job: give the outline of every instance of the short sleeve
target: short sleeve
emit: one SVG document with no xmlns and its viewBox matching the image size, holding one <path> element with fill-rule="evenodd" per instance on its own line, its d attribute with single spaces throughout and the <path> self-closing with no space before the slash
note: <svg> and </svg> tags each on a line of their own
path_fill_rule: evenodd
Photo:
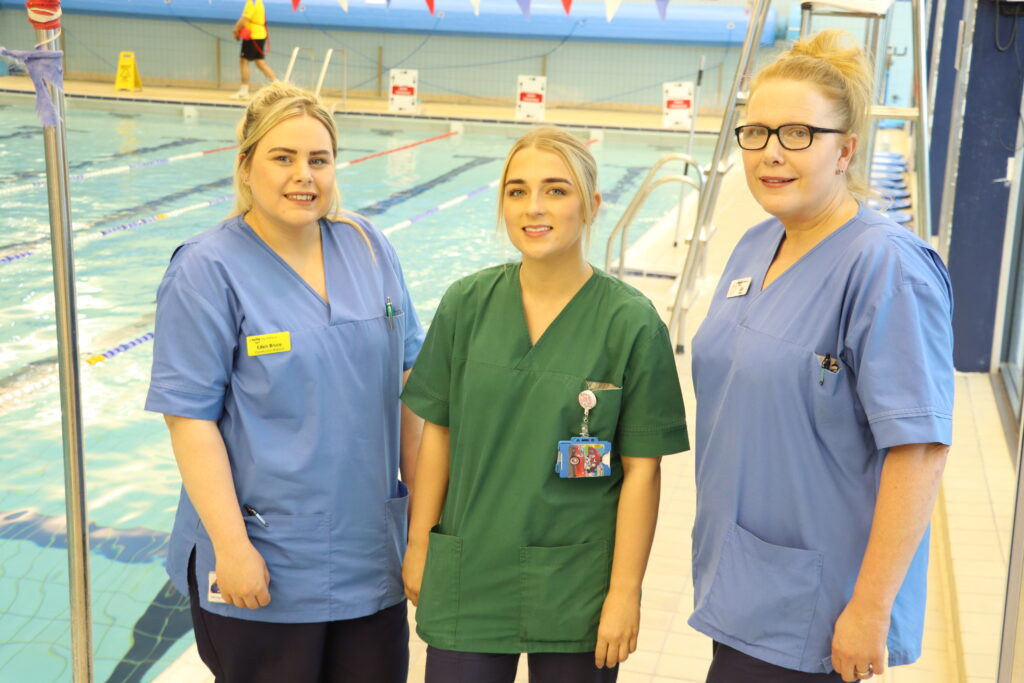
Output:
<svg viewBox="0 0 1024 683">
<path fill-rule="evenodd" d="M 928 251 L 923 269 L 915 269 L 915 277 L 904 279 L 893 291 L 878 295 L 851 326 L 845 341 L 856 375 L 856 390 L 878 448 L 917 443 L 951 443 L 954 381 L 951 311 L 952 307 L 948 276 L 937 256 Z"/>
<path fill-rule="evenodd" d="M 406 321 L 406 331 L 404 343 L 404 352 L 403 371 L 411 369 L 416 361 L 424 343 L 425 333 L 414 306 L 409 292 L 403 278 L 402 282 L 403 294 L 403 304 Z"/>
<path fill-rule="evenodd" d="M 226 388 L 229 382 L 238 336 L 236 317 L 227 304 L 227 297 L 220 297 L 221 305 L 216 306 L 189 284 L 180 269 L 172 265 L 158 289 L 152 373 L 145 408 L 150 411 L 198 419 L 217 420 L 221 416 Z"/>
<path fill-rule="evenodd" d="M 617 445 L 620 455 L 628 457 L 655 457 L 689 450 L 689 444 L 684 410 L 676 364 L 667 329 L 659 320 L 651 333 L 646 331 L 637 338 L 630 355 L 623 381 L 623 396 L 617 433 Z"/>
<path fill-rule="evenodd" d="M 404 278 L 404 273 L 397 254 L 387 238 L 382 235 L 381 239 L 386 245 L 391 262 L 402 289 L 402 309 L 405 319 L 405 332 L 403 362 L 403 371 L 410 370 L 416 361 L 424 342 L 425 333 L 415 308 Z"/>
<path fill-rule="evenodd" d="M 401 398 L 410 410 L 431 423 L 442 426 L 448 426 L 450 422 L 449 400 L 451 381 L 457 299 L 455 292 L 460 283 L 456 282 L 448 289 L 438 307 L 403 392 Z"/>
</svg>

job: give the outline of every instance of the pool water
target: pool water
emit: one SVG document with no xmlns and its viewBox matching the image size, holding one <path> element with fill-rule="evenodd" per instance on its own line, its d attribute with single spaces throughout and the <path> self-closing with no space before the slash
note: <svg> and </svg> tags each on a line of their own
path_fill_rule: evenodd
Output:
<svg viewBox="0 0 1024 683">
<path fill-rule="evenodd" d="M 68 154 L 71 182 L 76 264 L 91 571 L 96 681 L 151 681 L 192 642 L 187 605 L 167 583 L 163 562 L 180 483 L 162 418 L 142 410 L 150 370 L 155 291 L 174 247 L 186 238 L 215 225 L 230 213 L 232 150 L 193 154 L 232 145 L 236 112 L 202 111 L 197 120 L 185 121 L 179 107 L 105 110 L 72 100 L 67 115 Z M 41 131 L 29 98 L 0 95 L 0 424 L 4 438 L 0 450 L 0 681 L 63 681 L 71 679 L 62 451 L 48 219 Z M 514 257 L 514 251 L 496 230 L 496 188 L 484 188 L 498 178 L 505 152 L 523 127 L 467 125 L 465 131 L 446 137 L 448 123 L 340 117 L 342 163 L 432 138 L 438 139 L 338 169 L 343 205 L 364 214 L 388 233 L 400 257 L 416 308 L 427 324 L 448 284 L 461 276 Z M 607 236 L 650 167 L 660 156 L 686 148 L 683 134 L 608 133 L 592 148 L 599 164 L 604 201 L 589 249 L 593 263 L 602 265 Z M 668 190 L 655 194 L 631 231 L 634 239 L 672 207 L 678 194 Z M 706 161 L 711 148 L 704 144 L 694 154 Z M 131 172 L 98 173 L 128 165 Z"/>
</svg>

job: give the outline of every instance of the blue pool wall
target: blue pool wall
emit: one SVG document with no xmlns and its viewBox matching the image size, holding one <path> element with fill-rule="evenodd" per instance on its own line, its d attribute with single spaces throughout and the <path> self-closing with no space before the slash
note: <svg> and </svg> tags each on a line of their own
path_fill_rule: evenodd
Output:
<svg viewBox="0 0 1024 683">
<path fill-rule="evenodd" d="M 418 68 L 421 96 L 437 99 L 512 100 L 518 74 L 547 74 L 549 103 L 567 105 L 660 107 L 662 82 L 695 79 L 701 57 L 705 58 L 705 77 L 700 106 L 705 113 L 719 112 L 733 79 L 748 20 L 745 4 L 727 5 L 707 0 L 669 3 L 666 21 L 660 20 L 653 0 L 623 3 L 611 23 L 605 20 L 602 0 L 576 0 L 568 17 L 558 0 L 534 0 L 528 21 L 513 0 L 482 0 L 480 16 L 474 16 L 470 0 L 436 0 L 436 15 L 428 13 L 422 0 L 392 0 L 389 8 L 380 0 L 350 0 L 350 12 L 342 11 L 336 0 L 303 0 L 303 11 L 292 12 L 290 0 L 266 0 L 272 35 L 268 62 L 282 76 L 293 46 L 311 48 L 301 54 L 293 81 L 313 87 L 324 55 L 329 48 L 347 52 L 347 78 L 344 82 L 338 56 L 325 84 L 329 93 L 343 86 L 361 95 L 377 94 L 379 49 L 383 68 Z M 144 84 L 231 88 L 238 82 L 238 46 L 229 34 L 241 2 L 237 0 L 63 0 L 67 74 L 70 78 L 113 79 L 119 50 L 135 51 Z M 913 95 L 910 1 L 897 0 L 891 39 L 892 52 L 885 99 L 886 104 L 908 106 Z M 780 0 L 770 8 L 760 58 L 768 60 L 796 36 L 800 20 L 800 2 Z M 34 38 L 20 0 L 0 0 L 0 46 L 28 48 Z M 819 20 L 813 26 L 837 25 L 863 36 L 862 22 L 841 19 Z"/>
<path fill-rule="evenodd" d="M 530 21 L 523 19 L 514 0 L 501 13 L 484 3 L 480 16 L 474 18 L 469 0 L 437 0 L 438 17 L 432 17 L 417 0 L 394 0 L 391 9 L 353 2 L 348 15 L 334 1 L 332 7 L 313 7 L 298 13 L 271 5 L 269 23 L 271 28 L 270 65 L 283 76 L 293 46 L 313 48 L 313 61 L 305 52 L 298 63 L 297 83 L 311 86 L 327 48 L 347 49 L 349 89 L 368 94 L 377 93 L 378 47 L 385 71 L 394 67 L 419 69 L 421 95 L 512 100 L 518 75 L 547 73 L 549 102 L 660 106 L 662 82 L 695 79 L 702 55 L 706 61 L 705 92 L 701 108 L 721 108 L 721 93 L 730 88 L 747 25 L 743 7 L 668 5 L 668 21 L 660 22 L 653 1 L 643 4 L 623 4 L 612 23 L 605 21 L 603 3 L 577 0 L 568 18 L 557 0 L 535 2 Z M 119 50 L 135 51 L 143 84 L 214 87 L 232 88 L 238 81 L 238 44 L 231 39 L 231 24 L 240 3 L 206 0 L 133 2 L 122 0 L 65 1 L 64 35 L 68 77 L 113 78 Z M 19 1 L 0 0 L 0 45 L 18 48 L 30 47 L 33 35 Z M 337 66 L 328 74 L 326 88 L 339 88 L 343 79 Z M 777 29 L 774 17 L 765 34 L 773 45 Z M 135 16 L 125 16 L 131 7 L 140 10 Z M 374 27 L 365 22 L 376 16 Z M 360 15 L 364 24 L 353 25 Z"/>
</svg>

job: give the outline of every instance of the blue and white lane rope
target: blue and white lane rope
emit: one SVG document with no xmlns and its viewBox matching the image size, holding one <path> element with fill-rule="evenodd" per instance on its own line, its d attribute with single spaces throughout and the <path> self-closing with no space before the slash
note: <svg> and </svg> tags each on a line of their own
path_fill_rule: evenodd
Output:
<svg viewBox="0 0 1024 683">
<path fill-rule="evenodd" d="M 22 259 L 31 256 L 35 252 L 29 251 L 13 254 L 0 258 L 0 264 L 3 264 Z"/>
<path fill-rule="evenodd" d="M 495 187 L 500 181 L 496 180 L 490 183 L 447 201 L 412 218 L 400 222 L 382 231 L 383 235 L 390 235 L 396 231 L 404 229 L 429 216 L 457 205 L 470 198 Z"/>
<path fill-rule="evenodd" d="M 100 232 L 77 236 L 75 240 L 76 246 L 96 240 L 115 233 L 124 231 L 160 220 L 175 217 L 179 215 L 207 207 L 232 199 L 234 195 L 227 195 L 220 197 L 139 219 L 101 230 Z M 0 258 L 0 265 L 29 257 L 39 252 L 26 251 Z M 90 228 L 81 228 L 80 230 L 92 229 Z"/>
<path fill-rule="evenodd" d="M 158 159 L 144 161 L 112 167 L 95 171 L 69 176 L 69 180 L 75 181 L 104 176 L 127 173 L 141 168 L 172 163 L 183 160 L 201 157 L 209 154 L 236 149 L 238 145 L 231 145 Z M 3 196 L 26 190 L 46 186 L 46 179 L 11 187 L 0 188 L 0 196 Z"/>
<path fill-rule="evenodd" d="M 147 332 L 146 334 L 119 345 L 100 354 L 97 354 L 86 359 L 89 365 L 95 365 L 103 361 L 111 358 L 139 345 L 154 339 L 154 332 Z"/>
</svg>

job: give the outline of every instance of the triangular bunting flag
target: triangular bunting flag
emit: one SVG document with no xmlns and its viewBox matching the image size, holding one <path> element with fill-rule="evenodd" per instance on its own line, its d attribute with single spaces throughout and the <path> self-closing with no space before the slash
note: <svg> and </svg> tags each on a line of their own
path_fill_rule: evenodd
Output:
<svg viewBox="0 0 1024 683">
<path fill-rule="evenodd" d="M 435 9 L 435 0 L 426 0 L 426 4 L 431 15 L 434 15 Z"/>
<path fill-rule="evenodd" d="M 570 13 L 570 9 L 572 4 L 572 0 L 562 0 L 562 4 L 566 14 L 569 15 Z"/>
<path fill-rule="evenodd" d="M 617 11 L 621 3 L 621 0 L 605 0 L 606 10 L 606 20 L 610 22 Z"/>
<path fill-rule="evenodd" d="M 479 16 L 480 10 L 480 0 L 471 0 L 472 5 L 474 10 L 474 15 Z"/>
<path fill-rule="evenodd" d="M 517 0 L 517 3 L 520 7 L 523 14 L 526 19 L 530 19 L 530 0 Z"/>
<path fill-rule="evenodd" d="M 292 0 L 292 7 L 293 11 L 296 11 L 301 3 L 302 0 Z"/>
<path fill-rule="evenodd" d="M 349 11 L 348 0 L 338 0 L 340 5 L 346 13 Z"/>
<path fill-rule="evenodd" d="M 669 0 L 656 0 L 656 3 L 660 19 L 664 21 L 666 18 L 666 13 Z"/>
</svg>

